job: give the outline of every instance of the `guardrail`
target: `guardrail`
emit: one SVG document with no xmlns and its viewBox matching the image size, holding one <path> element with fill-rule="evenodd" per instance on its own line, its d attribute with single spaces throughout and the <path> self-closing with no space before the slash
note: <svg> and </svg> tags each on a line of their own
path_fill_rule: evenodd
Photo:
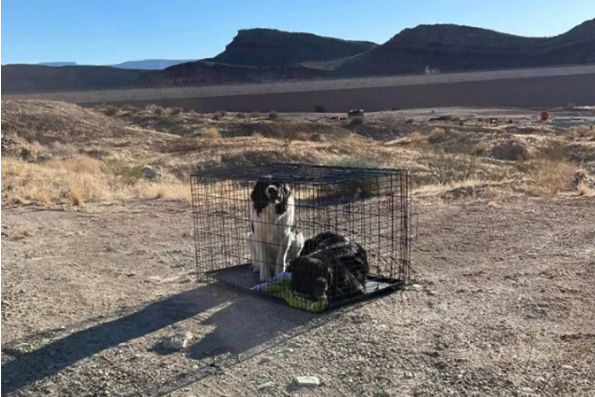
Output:
<svg viewBox="0 0 595 397">
<path fill-rule="evenodd" d="M 516 79 L 559 76 L 579 75 L 595 73 L 595 64 L 591 65 L 582 65 L 513 69 L 486 71 L 465 71 L 436 74 L 419 74 L 349 78 L 324 79 L 259 83 L 241 83 L 212 86 L 200 86 L 194 85 L 161 87 L 74 91 L 20 94 L 3 94 L 1 99 L 30 99 L 57 100 L 81 103 L 140 101 L 208 97 L 314 91 L 398 86 L 402 85 L 441 84 L 506 79 Z"/>
</svg>

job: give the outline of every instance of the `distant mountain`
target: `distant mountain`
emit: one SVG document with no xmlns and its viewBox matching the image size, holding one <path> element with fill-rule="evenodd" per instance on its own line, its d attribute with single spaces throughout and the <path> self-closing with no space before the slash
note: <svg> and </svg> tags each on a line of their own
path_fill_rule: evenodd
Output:
<svg viewBox="0 0 595 397">
<path fill-rule="evenodd" d="M 378 45 L 374 43 L 361 41 L 352 41 L 320 36 L 308 33 L 297 33 L 281 31 L 273 29 L 247 29 L 239 30 L 231 43 L 227 45 L 225 51 L 208 61 L 232 65 L 255 66 L 289 66 L 299 64 L 303 62 L 314 62 L 329 61 L 352 56 L 370 50 Z"/>
<path fill-rule="evenodd" d="M 428 66 L 446 71 L 481 70 L 595 63 L 595 19 L 585 22 L 565 33 L 556 36 L 545 38 L 524 37 L 478 28 L 450 24 L 420 25 L 411 29 L 405 29 L 382 45 L 344 61 L 337 69 L 337 74 L 352 75 L 372 75 L 397 73 L 420 73 Z"/>
<path fill-rule="evenodd" d="M 109 65 L 116 68 L 128 69 L 145 70 L 159 70 L 167 68 L 182 63 L 192 62 L 195 60 L 179 60 L 157 59 L 149 59 L 143 60 L 129 61 L 113 65 Z"/>
<path fill-rule="evenodd" d="M 195 85 L 214 85 L 232 83 L 261 83 L 292 79 L 313 79 L 327 77 L 332 77 L 332 72 L 300 66 L 250 66 L 232 65 L 206 61 L 197 61 L 178 65 L 159 71 L 149 71 L 141 74 L 140 78 L 143 85 L 152 86 Z"/>
<path fill-rule="evenodd" d="M 75 66 L 78 64 L 75 62 L 42 62 L 44 63 L 39 63 L 36 65 L 49 66 L 55 67 L 68 66 Z"/>
<path fill-rule="evenodd" d="M 103 66 L 70 66 L 54 67 L 39 65 L 14 64 L 1 66 L 1 84 L 2 94 L 13 93 L 25 93 L 59 91 L 104 89 L 111 88 L 123 88 L 139 85 L 139 70 L 129 70 Z"/>
<path fill-rule="evenodd" d="M 418 73 L 423 73 L 426 67 L 438 68 L 443 72 L 532 67 L 595 63 L 595 19 L 591 19 L 560 35 L 544 38 L 523 37 L 479 28 L 449 24 L 423 25 L 405 29 L 382 45 L 361 41 L 350 41 L 319 36 L 307 33 L 294 33 L 268 29 L 254 29 L 240 30 L 223 52 L 213 58 L 189 62 L 178 60 L 150 60 L 126 62 L 112 66 L 71 66 L 53 67 L 38 65 L 2 65 L 2 93 L 135 87 L 179 85 L 209 85 L 239 82 L 266 82 L 288 80 Z"/>
</svg>

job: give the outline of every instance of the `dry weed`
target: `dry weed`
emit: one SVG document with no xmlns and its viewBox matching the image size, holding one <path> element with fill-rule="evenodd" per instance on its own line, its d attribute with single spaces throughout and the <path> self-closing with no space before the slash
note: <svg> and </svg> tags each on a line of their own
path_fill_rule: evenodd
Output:
<svg viewBox="0 0 595 397">
<path fill-rule="evenodd" d="M 219 139 L 221 138 L 221 134 L 219 130 L 217 128 L 213 127 L 209 127 L 202 135 L 204 138 L 213 139 Z"/>
<path fill-rule="evenodd" d="M 428 143 L 428 137 L 424 135 L 417 131 L 408 135 L 406 142 L 408 144 L 415 147 L 425 147 Z"/>
<path fill-rule="evenodd" d="M 82 194 L 79 188 L 75 187 L 69 191 L 70 200 L 71 200 L 73 205 L 76 206 L 81 206 L 83 205 L 83 201 Z"/>
<path fill-rule="evenodd" d="M 169 114 L 173 116 L 176 116 L 182 113 L 183 111 L 184 110 L 180 107 L 174 107 L 170 109 Z"/>
<path fill-rule="evenodd" d="M 134 192 L 133 196 L 137 197 L 159 199 L 175 199 L 182 200 L 187 202 L 191 202 L 191 194 L 189 185 L 175 182 L 151 183 L 144 181 L 140 181 L 134 186 L 133 191 Z"/>
<path fill-rule="evenodd" d="M 98 174 L 103 174 L 101 163 L 97 160 L 89 157 L 79 155 L 70 158 L 59 160 L 52 160 L 47 163 L 47 167 L 58 170 L 77 173 Z"/>
<path fill-rule="evenodd" d="M 431 151 L 422 158 L 422 161 L 425 165 L 429 174 L 434 181 L 443 185 L 473 179 L 478 170 L 477 159 L 473 156 L 446 153 L 443 151 L 440 150 L 436 151 Z"/>
<path fill-rule="evenodd" d="M 96 160 L 79 156 L 63 160 L 54 160 L 43 164 L 28 163 L 16 158 L 2 158 L 2 192 L 3 200 L 13 204 L 22 204 L 28 202 L 47 205 L 53 202 L 71 204 L 75 206 L 81 206 L 86 202 L 98 202 L 116 199 L 125 199 L 139 197 L 178 199 L 189 200 L 189 186 L 172 177 L 158 183 L 150 183 L 142 179 L 141 166 L 119 164 L 115 163 L 103 164 Z"/>
<path fill-rule="evenodd" d="M 446 139 L 446 131 L 442 128 L 434 128 L 427 137 L 427 141 L 431 144 L 435 145 L 444 142 Z"/>
<path fill-rule="evenodd" d="M 553 196 L 562 191 L 571 190 L 573 178 L 576 168 L 570 162 L 558 161 L 541 159 L 531 163 L 528 173 L 531 183 L 528 193 L 538 196 Z"/>
<path fill-rule="evenodd" d="M 586 196 L 591 195 L 594 193 L 593 189 L 589 188 L 586 184 L 582 183 L 578 186 L 578 194 L 581 196 Z"/>
<path fill-rule="evenodd" d="M 49 151 L 53 156 L 65 158 L 69 157 L 73 157 L 79 153 L 79 151 L 74 145 L 66 143 L 62 143 L 58 141 L 54 141 L 49 146 Z"/>
</svg>

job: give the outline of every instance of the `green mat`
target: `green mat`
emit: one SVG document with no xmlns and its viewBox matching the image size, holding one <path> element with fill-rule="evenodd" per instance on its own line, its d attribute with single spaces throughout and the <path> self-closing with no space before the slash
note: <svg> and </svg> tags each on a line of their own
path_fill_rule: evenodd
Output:
<svg viewBox="0 0 595 397">
<path fill-rule="evenodd" d="M 280 298 L 284 299 L 286 303 L 293 307 L 317 313 L 323 311 L 328 305 L 328 300 L 313 300 L 296 293 L 291 290 L 291 280 L 287 278 L 273 281 L 260 286 L 259 286 L 258 290 L 264 291 Z"/>
</svg>

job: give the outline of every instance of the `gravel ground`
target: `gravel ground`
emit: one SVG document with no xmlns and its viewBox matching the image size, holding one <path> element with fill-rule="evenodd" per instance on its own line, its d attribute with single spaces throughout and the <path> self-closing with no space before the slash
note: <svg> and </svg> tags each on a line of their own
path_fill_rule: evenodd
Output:
<svg viewBox="0 0 595 397">
<path fill-rule="evenodd" d="M 49 395 L 64 396 L 338 396 L 595 396 L 595 204 L 591 197 L 547 199 L 512 198 L 496 203 L 476 200 L 443 201 L 431 199 L 416 204 L 420 214 L 418 240 L 414 251 L 415 279 L 406 291 L 322 315 L 310 314 L 214 285 L 198 285 L 193 281 L 194 257 L 189 204 L 152 200 L 88 207 L 78 211 L 30 207 L 2 208 L 2 394 L 9 396 Z M 194 336 L 186 350 L 171 353 L 159 345 L 164 336 L 187 331 Z M 312 375 L 322 382 L 316 387 L 297 387 L 294 377 Z"/>
</svg>

